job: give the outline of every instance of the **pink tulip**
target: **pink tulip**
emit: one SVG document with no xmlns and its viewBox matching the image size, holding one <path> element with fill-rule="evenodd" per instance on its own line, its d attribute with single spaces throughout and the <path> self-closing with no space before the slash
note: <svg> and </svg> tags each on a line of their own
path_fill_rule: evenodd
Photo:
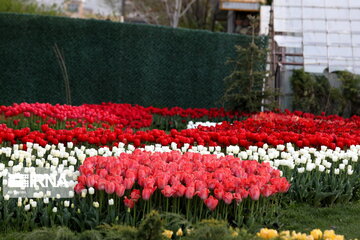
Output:
<svg viewBox="0 0 360 240">
<path fill-rule="evenodd" d="M 214 208 L 216 208 L 218 204 L 218 200 L 212 196 L 211 196 L 205 200 L 204 201 L 204 202 L 208 208 L 212 211 L 216 209 Z"/>
</svg>

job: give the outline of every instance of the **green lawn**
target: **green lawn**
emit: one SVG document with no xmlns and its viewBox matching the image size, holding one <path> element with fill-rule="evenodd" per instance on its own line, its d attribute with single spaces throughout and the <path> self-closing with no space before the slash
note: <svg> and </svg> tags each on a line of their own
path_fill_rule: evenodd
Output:
<svg viewBox="0 0 360 240">
<path fill-rule="evenodd" d="M 281 223 L 280 230 L 294 230 L 308 233 L 310 231 L 315 228 L 320 228 L 321 230 L 332 229 L 338 234 L 345 235 L 346 239 L 360 238 L 360 201 L 355 203 L 351 203 L 344 205 L 337 205 L 330 207 L 317 208 L 306 205 L 295 204 L 285 209 L 281 210 L 280 223 Z"/>
</svg>

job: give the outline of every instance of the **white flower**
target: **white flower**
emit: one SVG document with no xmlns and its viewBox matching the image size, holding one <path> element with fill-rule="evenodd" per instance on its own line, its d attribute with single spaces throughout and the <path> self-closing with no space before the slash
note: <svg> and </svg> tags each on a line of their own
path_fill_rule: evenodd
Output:
<svg viewBox="0 0 360 240">
<path fill-rule="evenodd" d="M 70 201 L 66 200 L 64 202 L 64 207 L 69 207 L 70 205 Z"/>
<path fill-rule="evenodd" d="M 72 198 L 74 197 L 74 191 L 69 191 L 69 197 Z"/>
<path fill-rule="evenodd" d="M 236 145 L 235 147 L 234 145 L 233 152 L 234 154 L 238 154 L 240 151 L 240 147 Z"/>
<path fill-rule="evenodd" d="M 87 190 L 85 189 L 83 189 L 81 193 L 81 197 L 85 198 L 87 194 Z M 85 190 L 85 191 L 84 192 L 84 190 Z"/>
<path fill-rule="evenodd" d="M 306 166 L 306 171 L 310 171 L 309 172 L 313 170 L 316 166 L 315 164 L 311 163 L 307 163 Z"/>
<path fill-rule="evenodd" d="M 243 151 L 242 151 L 238 154 L 240 158 L 240 159 L 245 160 L 249 159 L 248 158 L 248 156 L 247 152 Z"/>
<path fill-rule="evenodd" d="M 348 175 L 352 175 L 353 174 L 353 170 L 352 169 L 348 169 L 347 172 Z"/>
<path fill-rule="evenodd" d="M 315 161 L 315 165 L 319 166 L 321 164 L 322 160 L 321 158 L 316 158 Z"/>
<path fill-rule="evenodd" d="M 336 175 L 339 175 L 340 171 L 340 169 L 336 168 L 334 171 L 335 176 Z"/>
<path fill-rule="evenodd" d="M 95 208 L 99 208 L 99 202 L 94 201 L 93 204 L 93 205 Z"/>
<path fill-rule="evenodd" d="M 73 147 L 73 142 L 67 142 L 67 148 L 72 149 Z"/>
<path fill-rule="evenodd" d="M 114 198 L 113 200 L 112 198 L 108 200 L 108 203 L 110 206 L 114 205 Z"/>
<path fill-rule="evenodd" d="M 285 147 L 284 145 L 277 145 L 277 148 L 276 149 L 280 151 L 282 151 L 286 148 Z"/>
<path fill-rule="evenodd" d="M 31 204 L 28 204 L 24 206 L 24 209 L 25 211 L 29 211 L 31 206 L 29 205 Z"/>
<path fill-rule="evenodd" d="M 14 165 L 14 161 L 11 160 L 8 162 L 8 166 L 11 167 Z"/>
<path fill-rule="evenodd" d="M 345 164 L 339 164 L 339 168 L 340 170 L 344 170 L 345 168 Z"/>
<path fill-rule="evenodd" d="M 11 198 L 10 197 L 7 193 L 4 197 L 4 200 L 7 201 Z"/>
<path fill-rule="evenodd" d="M 35 201 L 31 201 L 33 202 L 30 202 L 32 208 L 36 208 L 37 206 L 37 202 Z"/>
<path fill-rule="evenodd" d="M 56 198 L 59 199 L 61 198 L 61 195 L 60 194 L 56 194 Z"/>
<path fill-rule="evenodd" d="M 48 199 L 47 197 L 43 199 L 44 204 L 48 204 L 49 202 L 49 197 Z"/>
<path fill-rule="evenodd" d="M 89 194 L 92 195 L 95 193 L 95 189 L 92 187 L 91 186 L 88 190 Z"/>
<path fill-rule="evenodd" d="M 304 167 L 300 167 L 302 168 L 297 168 L 298 172 L 300 173 L 304 173 L 305 169 Z"/>
<path fill-rule="evenodd" d="M 53 213 L 57 213 L 58 210 L 57 207 L 53 207 L 52 211 Z"/>
<path fill-rule="evenodd" d="M 325 166 L 321 165 L 317 166 L 319 167 L 319 170 L 320 172 L 324 172 L 325 170 Z"/>
</svg>

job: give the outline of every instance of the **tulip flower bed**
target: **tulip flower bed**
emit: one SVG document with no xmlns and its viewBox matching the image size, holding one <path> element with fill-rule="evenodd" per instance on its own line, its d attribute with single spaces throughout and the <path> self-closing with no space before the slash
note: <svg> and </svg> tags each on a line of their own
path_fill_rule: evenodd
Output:
<svg viewBox="0 0 360 240">
<path fill-rule="evenodd" d="M 360 116 L 345 119 L 338 116 L 319 116 L 298 112 L 243 114 L 227 112 L 222 109 L 163 109 L 110 103 L 98 105 L 87 104 L 79 106 L 22 103 L 9 106 L 0 106 L 0 177 L 7 174 L 6 166 L 18 169 L 36 167 L 55 168 L 69 167 L 74 189 L 69 198 L 52 198 L 47 192 L 38 192 L 31 198 L 20 198 L 12 199 L 6 194 L 0 197 L 0 217 L 3 231 L 9 228 L 30 229 L 45 226 L 62 225 L 78 231 L 93 228 L 103 223 L 129 224 L 137 227 L 145 215 L 155 209 L 161 212 L 184 215 L 187 220 L 195 222 L 205 218 L 224 220 L 237 227 L 250 226 L 255 223 L 268 224 L 277 216 L 278 208 L 289 201 L 303 202 L 316 206 L 328 206 L 338 203 L 347 203 L 357 199 L 360 186 L 360 167 L 358 162 L 360 153 Z M 205 121 L 209 121 L 204 125 L 195 122 Z"/>
<path fill-rule="evenodd" d="M 344 148 L 360 144 L 360 117 L 355 116 L 347 120 L 337 116 L 317 116 L 297 112 L 273 113 L 262 113 L 249 116 L 245 121 L 235 121 L 231 124 L 227 122 L 215 126 L 207 127 L 200 126 L 194 129 L 186 129 L 182 130 L 172 129 L 168 132 L 157 129 L 151 129 L 152 117 L 151 112 L 157 112 L 161 110 L 154 111 L 154 107 L 147 109 L 137 106 L 126 105 L 119 109 L 125 108 L 125 115 L 117 114 L 116 105 L 111 105 L 107 108 L 106 105 L 84 105 L 77 107 L 62 105 L 57 106 L 45 105 L 44 106 L 20 104 L 10 107 L 1 107 L 3 114 L 2 120 L 5 124 L 0 125 L 0 142 L 19 143 L 34 142 L 42 145 L 72 142 L 77 145 L 86 144 L 111 146 L 120 142 L 133 144 L 137 147 L 152 144 L 159 143 L 165 146 L 174 142 L 181 146 L 187 143 L 191 145 L 216 146 L 223 146 L 236 145 L 246 148 L 252 145 L 261 146 L 265 143 L 274 146 L 286 143 L 292 143 L 299 147 L 316 147 L 325 146 L 332 149 L 337 147 Z M 220 110 L 207 113 L 209 118 L 216 116 L 235 116 Z M 178 115 L 189 116 L 182 112 L 188 110 L 178 111 Z M 130 126 L 135 129 L 148 127 L 148 130 L 133 130 Z M 205 112 L 195 116 L 204 117 Z M 157 121 L 154 125 L 159 125 L 161 121 Z M 164 110 L 164 114 L 172 115 Z M 97 107 L 100 113 L 97 115 Z M 40 109 L 37 113 L 34 109 Z M 100 111 L 101 109 L 108 109 L 105 111 Z M 60 123 L 55 119 L 61 119 Z M 19 114 L 24 115 L 20 118 Z"/>
<path fill-rule="evenodd" d="M 72 143 L 42 146 L 30 143 L 0 148 L 1 176 L 6 175 L 5 167 L 54 167 L 66 166 L 73 170 L 73 179 L 79 181 L 74 190 L 79 194 L 70 199 L 52 200 L 44 193 L 40 193 L 32 199 L 10 199 L 5 195 L 3 200 L 6 204 L 2 206 L 4 226 L 16 225 L 24 229 L 59 224 L 78 229 L 92 228 L 103 222 L 112 223 L 112 222 L 136 225 L 152 209 L 183 214 L 191 221 L 209 217 L 228 220 L 238 226 L 251 225 L 254 220 L 264 222 L 272 217 L 281 201 L 279 192 L 286 192 L 291 184 L 289 192 L 284 195 L 293 200 L 307 202 L 314 205 L 327 205 L 336 202 L 349 202 L 359 186 L 359 170 L 358 157 L 360 153 L 360 146 L 352 147 L 345 151 L 338 148 L 334 151 L 323 147 L 320 151 L 313 148 L 294 149 L 291 144 L 277 146 L 277 148 L 252 146 L 242 152 L 238 146 L 230 146 L 225 149 L 218 147 L 191 146 L 186 145 L 178 149 L 174 143 L 170 146 L 152 145 L 137 150 L 133 145 L 120 144 L 112 149 L 107 147 L 99 148 L 74 147 Z M 11 213 L 10 209 L 17 209 L 16 213 Z M 42 209 L 47 209 L 44 217 Z"/>
<path fill-rule="evenodd" d="M 259 163 L 255 161 L 242 161 L 234 156 L 220 157 L 211 154 L 189 153 L 182 154 L 178 151 L 159 153 L 144 152 L 136 149 L 132 154 L 123 153 L 118 157 L 91 157 L 86 159 L 79 169 L 80 173 L 75 190 L 80 195 L 84 190 L 91 191 L 106 191 L 108 198 L 116 196 L 115 201 L 120 197 L 126 207 L 132 209 L 138 204 L 140 205 L 134 212 L 134 216 L 143 215 L 154 208 L 167 212 L 183 213 L 189 219 L 199 220 L 205 217 L 211 216 L 218 219 L 230 219 L 241 226 L 245 217 L 249 214 L 251 218 L 264 216 L 267 211 L 274 204 L 266 199 L 278 193 L 286 193 L 290 185 L 285 178 L 280 177 L 280 172 L 270 167 L 269 163 Z M 119 204 L 114 212 L 120 212 L 125 208 Z M 204 204 L 210 211 L 203 209 Z M 248 195 L 251 200 L 247 201 Z M 124 193 L 127 189 L 128 194 Z"/>
</svg>

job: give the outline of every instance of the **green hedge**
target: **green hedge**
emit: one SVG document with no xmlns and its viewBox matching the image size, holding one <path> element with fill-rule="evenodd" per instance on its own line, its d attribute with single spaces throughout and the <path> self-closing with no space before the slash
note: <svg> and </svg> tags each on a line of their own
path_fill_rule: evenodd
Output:
<svg viewBox="0 0 360 240">
<path fill-rule="evenodd" d="M 250 39 L 248 36 L 182 29 L 177 29 L 139 24 L 117 23 L 106 21 L 74 19 L 59 17 L 0 13 L 0 82 L 1 86 L 0 99 L 0 104 L 11 104 L 15 102 L 35 102 L 66 103 L 65 86 L 60 67 L 53 48 L 56 44 L 63 53 L 70 81 L 72 104 L 77 105 L 84 103 L 117 102 L 123 102 L 147 106 L 168 107 L 176 106 L 185 107 L 213 107 L 223 94 L 224 84 L 223 80 L 231 71 L 230 66 L 225 65 L 226 60 L 235 56 L 235 45 L 246 46 Z M 268 39 L 262 38 L 258 40 L 266 45 Z"/>
</svg>

